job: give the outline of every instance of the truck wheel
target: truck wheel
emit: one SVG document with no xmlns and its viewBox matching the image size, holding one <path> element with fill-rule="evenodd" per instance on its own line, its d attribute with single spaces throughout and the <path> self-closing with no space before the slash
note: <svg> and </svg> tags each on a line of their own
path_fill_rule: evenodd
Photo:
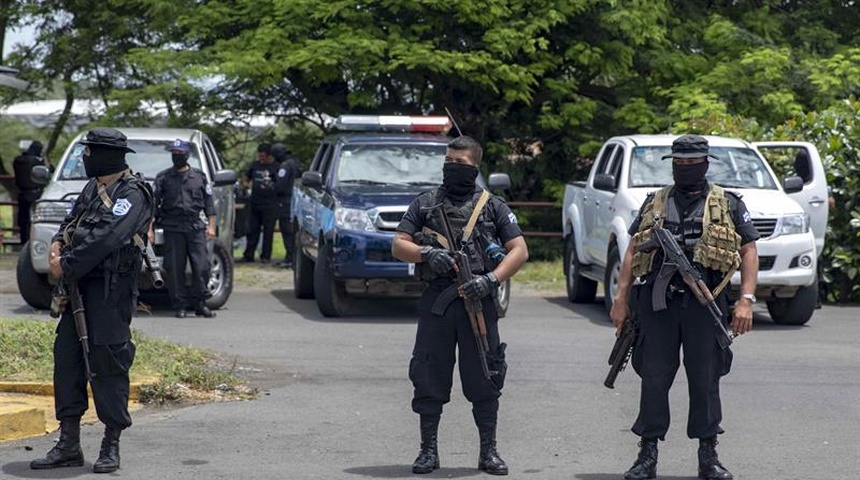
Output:
<svg viewBox="0 0 860 480">
<path fill-rule="evenodd" d="M 817 279 L 812 285 L 799 288 L 793 298 L 768 300 L 767 305 L 768 311 L 773 321 L 778 324 L 787 325 L 802 325 L 807 323 L 812 316 L 815 309 L 818 293 L 818 284 Z"/>
<path fill-rule="evenodd" d="M 234 266 L 232 256 L 229 250 L 220 238 L 214 240 L 213 256 L 209 259 L 210 263 L 210 276 L 208 287 L 211 297 L 205 300 L 206 306 L 211 309 L 217 309 L 226 304 L 232 292 L 233 284 Z"/>
<path fill-rule="evenodd" d="M 308 257 L 303 251 L 301 247 L 300 237 L 301 233 L 295 228 L 295 249 L 293 254 L 294 260 L 293 270 L 294 290 L 295 297 L 299 299 L 313 299 L 315 294 L 313 273 L 315 268 L 313 260 Z"/>
<path fill-rule="evenodd" d="M 613 300 L 616 292 L 621 268 L 621 263 L 620 256 L 617 245 L 613 245 L 613 246 L 609 253 L 605 272 L 604 285 L 604 300 L 606 311 L 610 312 L 613 304 Z"/>
<path fill-rule="evenodd" d="M 336 280 L 330 266 L 333 253 L 331 244 L 323 244 L 319 247 L 317 260 L 315 264 L 313 282 L 318 307 L 321 313 L 327 317 L 338 317 L 343 315 L 348 309 L 348 303 L 349 299 L 345 289 L 344 282 Z"/>
<path fill-rule="evenodd" d="M 510 289 L 510 278 L 504 282 L 500 284 L 497 290 L 497 296 L 494 298 L 499 318 L 505 317 L 510 303 L 511 290 Z"/>
<path fill-rule="evenodd" d="M 36 272 L 32 265 L 32 260 L 30 254 L 29 242 L 22 246 L 18 259 L 16 271 L 18 288 L 25 302 L 34 308 L 41 309 L 46 309 L 50 308 L 52 292 L 52 287 L 48 281 L 47 276 Z"/>
<path fill-rule="evenodd" d="M 596 295 L 597 285 L 596 281 L 586 278 L 580 275 L 581 267 L 576 252 L 574 235 L 571 233 L 565 246 L 566 256 L 567 261 L 566 276 L 567 293 L 569 301 L 573 303 L 589 303 L 594 301 Z"/>
</svg>

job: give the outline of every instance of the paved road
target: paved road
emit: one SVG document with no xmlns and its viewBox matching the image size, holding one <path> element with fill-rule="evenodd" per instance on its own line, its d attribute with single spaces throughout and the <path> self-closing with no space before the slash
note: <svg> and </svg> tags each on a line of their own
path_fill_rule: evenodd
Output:
<svg viewBox="0 0 860 480">
<path fill-rule="evenodd" d="M 295 300 L 290 290 L 237 292 L 215 320 L 171 318 L 167 315 L 135 319 L 135 327 L 153 336 L 220 351 L 235 357 L 263 393 L 254 401 L 211 404 L 170 410 L 146 409 L 122 438 L 122 478 L 305 479 L 407 478 L 418 446 L 417 418 L 410 410 L 411 387 L 406 375 L 415 329 L 412 302 L 373 302 L 362 304 L 356 316 L 334 320 L 320 317 L 313 302 Z M 765 316 L 757 319 L 755 332 L 736 340 L 733 372 L 722 382 L 726 433 L 721 437 L 720 457 L 739 479 L 857 480 L 860 470 L 860 308 L 825 307 L 805 328 L 775 327 Z M 614 337 L 599 304 L 572 306 L 564 298 L 515 295 L 508 318 L 503 320 L 503 340 L 509 342 L 509 372 L 500 415 L 499 449 L 511 468 L 511 478 L 603 480 L 619 478 L 635 458 L 637 439 L 628 431 L 638 408 L 638 381 L 631 369 L 623 373 L 615 390 L 604 389 L 605 359 Z M 443 418 L 440 435 L 441 469 L 425 478 L 458 478 L 484 475 L 476 471 L 478 438 L 467 405 L 455 380 L 455 392 Z M 682 371 L 672 392 L 674 424 L 660 450 L 659 478 L 676 480 L 696 478 L 696 444 L 685 437 L 686 381 Z M 54 435 L 0 445 L 0 472 L 4 478 L 69 478 L 91 475 L 88 468 L 43 472 L 28 471 L 27 462 L 50 448 Z M 87 468 L 97 455 L 100 430 L 93 426 L 83 428 Z M 29 313 L 17 296 L 0 295 L 0 315 Z"/>
</svg>

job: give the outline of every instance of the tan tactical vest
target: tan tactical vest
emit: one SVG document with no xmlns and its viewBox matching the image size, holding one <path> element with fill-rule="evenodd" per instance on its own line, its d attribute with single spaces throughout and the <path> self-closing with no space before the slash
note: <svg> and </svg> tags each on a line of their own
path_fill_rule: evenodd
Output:
<svg viewBox="0 0 860 480">
<path fill-rule="evenodd" d="M 693 250 L 693 261 L 707 268 L 731 274 L 740 266 L 740 237 L 737 233 L 730 212 L 728 200 L 723 189 L 716 185 L 711 185 L 710 191 L 707 197 L 703 215 L 702 237 L 697 241 Z M 636 247 L 645 243 L 651 238 L 651 227 L 656 223 L 661 227 L 666 216 L 667 201 L 672 187 L 668 186 L 658 191 L 652 201 L 646 206 L 641 215 L 641 222 L 638 230 L 631 240 L 634 250 L 632 266 L 634 276 L 642 276 L 652 271 L 656 250 L 645 252 L 635 251 Z"/>
</svg>

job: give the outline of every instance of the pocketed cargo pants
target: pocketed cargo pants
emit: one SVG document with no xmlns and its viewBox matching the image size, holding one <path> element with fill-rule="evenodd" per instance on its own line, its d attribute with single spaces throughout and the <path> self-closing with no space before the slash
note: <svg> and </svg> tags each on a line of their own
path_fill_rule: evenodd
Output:
<svg viewBox="0 0 860 480">
<path fill-rule="evenodd" d="M 480 362 L 476 343 L 463 302 L 459 297 L 450 303 L 441 317 L 430 312 L 433 303 L 445 287 L 430 285 L 419 301 L 419 321 L 413 353 L 409 368 L 409 377 L 414 386 L 413 411 L 421 415 L 441 415 L 444 404 L 449 402 L 455 361 L 459 358 L 459 372 L 465 397 L 473 406 L 473 413 L 477 423 L 490 423 L 494 425 L 507 368 L 504 355 L 505 344 L 500 344 L 497 311 L 492 297 L 485 297 L 482 302 L 487 331 L 487 339 L 490 351 L 489 369 L 500 372 L 489 379 L 485 378 Z M 459 354 L 455 358 L 455 346 Z"/>
<path fill-rule="evenodd" d="M 165 231 L 165 264 L 167 271 L 168 288 L 173 308 L 178 309 L 186 308 L 197 309 L 203 304 L 209 293 L 208 284 L 210 277 L 210 265 L 207 250 L 207 238 L 205 229 L 184 231 Z M 189 261 L 191 265 L 192 273 L 190 290 L 186 290 L 186 265 Z"/>
<path fill-rule="evenodd" d="M 93 400 L 99 420 L 113 429 L 121 430 L 131 426 L 132 421 L 128 408 L 130 387 L 129 370 L 134 360 L 136 346 L 130 341 L 101 345 L 93 343 L 93 321 L 88 320 L 89 332 L 90 366 L 94 375 L 92 380 Z M 55 412 L 57 421 L 79 419 L 88 409 L 87 381 L 82 348 L 69 307 L 62 315 L 56 330 L 54 346 L 54 388 Z M 85 309 L 88 315 L 111 315 L 116 322 L 129 321 L 124 318 L 128 306 L 123 305 L 105 305 L 102 297 L 104 284 L 100 281 L 80 285 L 84 300 Z M 132 299 L 130 294 L 122 297 L 123 303 Z"/>
<path fill-rule="evenodd" d="M 723 431 L 720 426 L 722 416 L 719 386 L 720 377 L 729 372 L 733 355 L 729 347 L 722 351 L 717 342 L 716 328 L 707 308 L 703 306 L 689 293 L 675 293 L 672 299 L 667 299 L 667 309 L 657 312 L 652 311 L 651 284 L 634 288 L 634 303 L 639 320 L 640 332 L 631 363 L 641 379 L 640 411 L 631 431 L 642 437 L 665 439 L 670 422 L 669 392 L 680 364 L 679 349 L 683 349 L 683 359 L 689 387 L 689 412 L 687 426 L 688 438 L 709 438 Z M 727 311 L 727 302 L 723 294 L 718 300 L 718 305 L 724 316 Z"/>
</svg>

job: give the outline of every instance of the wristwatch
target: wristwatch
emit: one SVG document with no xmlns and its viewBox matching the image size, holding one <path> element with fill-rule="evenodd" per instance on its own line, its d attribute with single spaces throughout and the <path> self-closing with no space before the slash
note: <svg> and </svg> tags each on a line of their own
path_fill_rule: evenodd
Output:
<svg viewBox="0 0 860 480">
<path fill-rule="evenodd" d="M 755 304 L 757 300 L 755 295 L 753 294 L 744 294 L 739 297 L 741 298 L 749 300 L 752 304 Z"/>
</svg>

